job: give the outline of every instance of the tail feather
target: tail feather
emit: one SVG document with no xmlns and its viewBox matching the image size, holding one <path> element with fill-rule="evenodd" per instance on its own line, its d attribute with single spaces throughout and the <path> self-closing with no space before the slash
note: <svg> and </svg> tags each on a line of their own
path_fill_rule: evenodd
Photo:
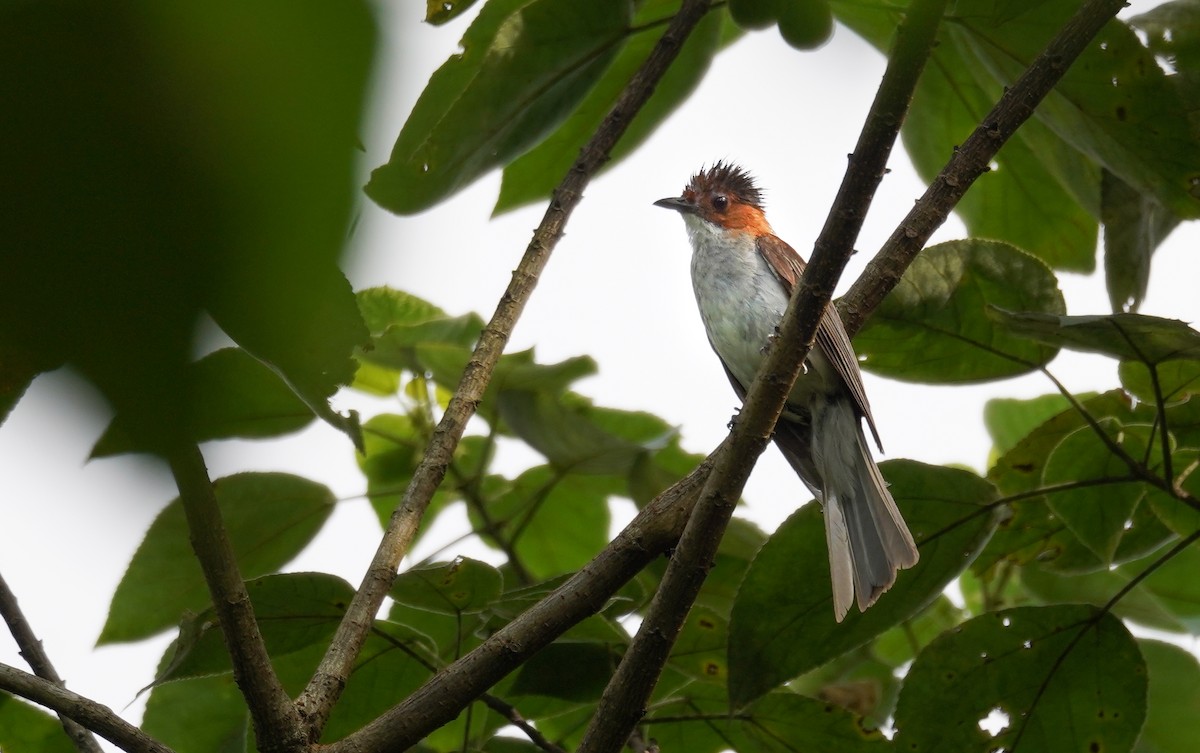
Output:
<svg viewBox="0 0 1200 753">
<path fill-rule="evenodd" d="M 860 611 L 869 607 L 895 583 L 897 570 L 914 566 L 918 559 L 917 549 L 867 445 L 858 417 L 849 401 L 835 400 L 813 415 L 811 467 L 815 470 L 825 510 L 827 535 L 833 584 L 835 615 L 839 622 L 848 611 L 855 593 Z"/>
</svg>

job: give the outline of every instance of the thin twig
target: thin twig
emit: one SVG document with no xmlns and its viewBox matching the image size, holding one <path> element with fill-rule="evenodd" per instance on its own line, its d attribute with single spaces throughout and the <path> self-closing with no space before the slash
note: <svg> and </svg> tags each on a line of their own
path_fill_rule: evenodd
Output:
<svg viewBox="0 0 1200 753">
<path fill-rule="evenodd" d="M 29 665 L 35 675 L 49 682 L 65 688 L 65 683 L 57 672 L 45 651 L 42 643 L 36 636 L 21 610 L 17 599 L 2 576 L 0 576 L 0 615 L 4 620 L 18 647 L 20 654 Z M 80 753 L 102 753 L 100 746 L 90 731 L 65 715 L 60 715 L 60 720 L 67 735 Z"/>
<path fill-rule="evenodd" d="M 731 432 L 726 450 L 719 455 L 639 630 L 607 686 L 579 748 L 579 753 L 617 753 L 629 738 L 643 715 L 676 639 L 712 565 L 722 537 L 753 466 L 771 438 L 776 423 L 811 347 L 821 318 L 852 251 L 875 192 L 886 171 L 886 165 L 918 79 L 932 51 L 947 0 L 914 0 L 897 37 L 897 43 L 822 231 L 814 245 L 812 260 L 792 296 L 778 336 L 748 393 Z"/>
<path fill-rule="evenodd" d="M 592 176 L 609 158 L 610 153 L 678 53 L 688 35 L 708 10 L 708 0 L 687 0 L 676 15 L 641 68 L 636 73 L 554 193 L 549 206 L 492 317 L 484 329 L 473 354 L 401 502 L 393 515 L 371 564 L 316 672 L 296 704 L 309 727 L 310 739 L 318 739 L 333 706 L 340 695 L 365 638 L 433 494 L 441 482 L 466 425 L 478 405 L 512 331 L 570 217 Z"/>
<path fill-rule="evenodd" d="M 265 752 L 298 750 L 307 742 L 299 716 L 273 669 L 219 509 L 213 486 L 199 448 L 191 445 L 171 451 L 168 461 L 179 491 L 192 545 L 204 575 L 227 649 L 230 654 L 235 679 L 246 700 L 253 722 L 258 749 Z"/>
<path fill-rule="evenodd" d="M 120 717 L 108 707 L 70 691 L 58 684 L 0 663 L 0 689 L 30 700 L 54 711 L 62 717 L 70 718 L 82 726 L 95 732 L 128 753 L 174 753 L 170 749 Z"/>
<path fill-rule="evenodd" d="M 943 224 L 962 196 L 978 177 L 988 171 L 990 163 L 1001 147 L 1032 114 L 1034 110 L 1108 21 L 1128 3 L 1124 0 L 1087 0 L 1012 85 L 1006 89 L 1000 99 L 975 130 L 956 150 L 948 162 L 844 297 L 838 302 L 847 331 L 853 335 L 894 287 L 935 230 Z"/>
</svg>

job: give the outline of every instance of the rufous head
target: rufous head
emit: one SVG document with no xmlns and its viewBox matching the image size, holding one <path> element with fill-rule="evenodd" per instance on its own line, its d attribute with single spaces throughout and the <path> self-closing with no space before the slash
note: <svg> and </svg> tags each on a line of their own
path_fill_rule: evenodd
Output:
<svg viewBox="0 0 1200 753">
<path fill-rule="evenodd" d="M 773 233 L 763 211 L 762 193 L 755 185 L 749 173 L 736 165 L 719 161 L 708 169 L 702 170 L 692 177 L 681 196 L 666 198 L 653 202 L 658 206 L 678 211 L 686 215 L 692 215 L 719 227 L 729 230 L 748 232 L 756 236 Z"/>
</svg>

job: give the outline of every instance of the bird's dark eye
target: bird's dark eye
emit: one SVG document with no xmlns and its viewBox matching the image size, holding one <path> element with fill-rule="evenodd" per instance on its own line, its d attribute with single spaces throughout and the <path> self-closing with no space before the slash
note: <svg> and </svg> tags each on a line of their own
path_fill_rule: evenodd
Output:
<svg viewBox="0 0 1200 753">
<path fill-rule="evenodd" d="M 713 197 L 712 203 L 715 210 L 722 212 L 725 211 L 728 205 L 728 198 L 723 195 L 717 195 Z"/>
</svg>

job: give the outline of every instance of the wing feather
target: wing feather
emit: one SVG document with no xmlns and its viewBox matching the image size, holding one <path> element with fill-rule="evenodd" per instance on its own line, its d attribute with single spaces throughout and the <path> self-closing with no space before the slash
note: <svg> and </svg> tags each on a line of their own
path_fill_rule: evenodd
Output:
<svg viewBox="0 0 1200 753">
<path fill-rule="evenodd" d="M 815 337 L 815 347 L 819 348 L 842 379 L 860 415 L 865 418 L 876 443 L 882 452 L 882 445 L 869 405 L 855 353 L 848 335 L 834 305 L 829 305 L 824 312 Z M 773 235 L 762 235 L 757 240 L 757 248 L 786 289 L 790 297 L 803 274 L 806 264 L 797 252 L 785 242 Z"/>
</svg>

